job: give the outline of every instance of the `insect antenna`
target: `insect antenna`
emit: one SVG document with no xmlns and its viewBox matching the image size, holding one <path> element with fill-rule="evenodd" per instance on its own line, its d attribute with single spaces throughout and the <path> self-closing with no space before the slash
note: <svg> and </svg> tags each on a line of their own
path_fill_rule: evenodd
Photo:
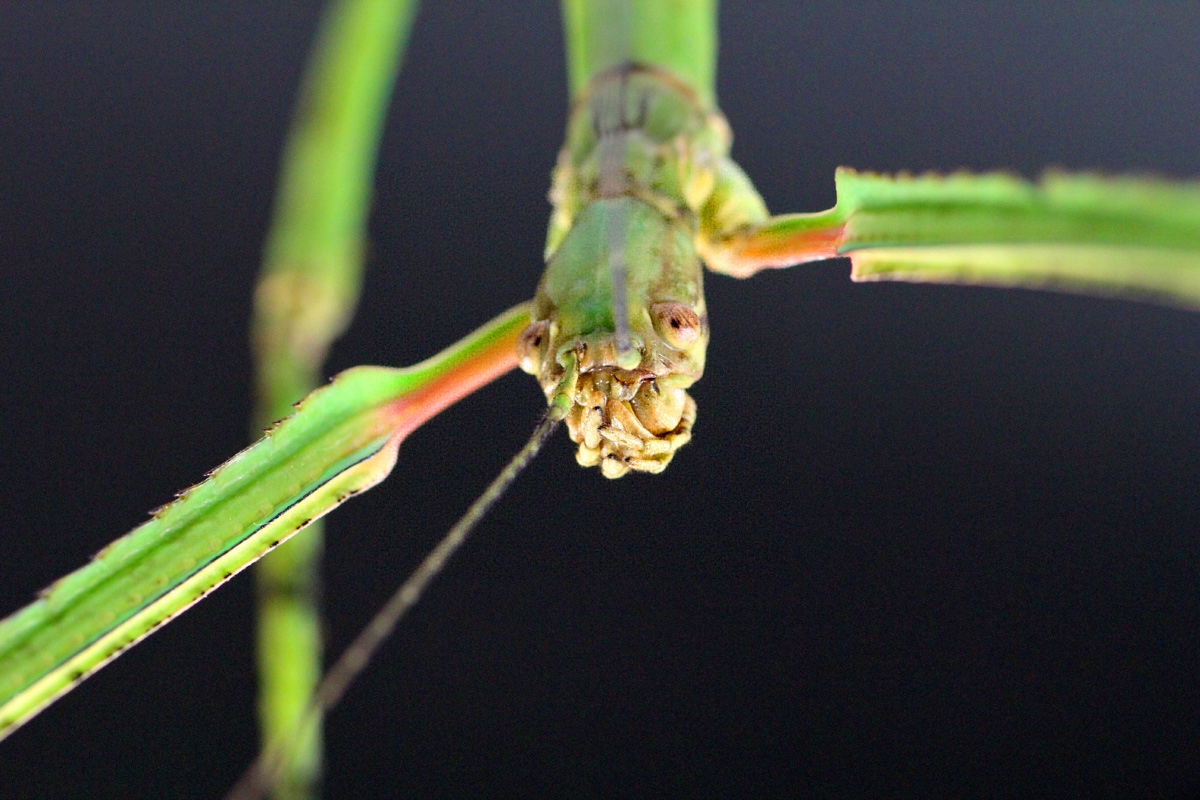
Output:
<svg viewBox="0 0 1200 800">
<path fill-rule="evenodd" d="M 577 363 L 574 352 L 566 355 L 565 372 L 545 413 L 529 439 L 417 568 L 382 606 L 326 673 L 315 690 L 300 720 L 285 741 L 263 750 L 226 796 L 226 800 L 257 800 L 265 796 L 273 785 L 298 741 L 309 733 L 320 717 L 335 707 L 351 684 L 362 672 L 405 614 L 414 606 L 430 583 L 477 525 L 534 458 L 562 422 L 573 401 L 578 374 Z"/>
</svg>

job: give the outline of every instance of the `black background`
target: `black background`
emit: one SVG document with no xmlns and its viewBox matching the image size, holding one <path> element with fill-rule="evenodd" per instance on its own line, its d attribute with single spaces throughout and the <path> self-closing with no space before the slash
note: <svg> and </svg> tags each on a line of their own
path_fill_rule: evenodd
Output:
<svg viewBox="0 0 1200 800">
<path fill-rule="evenodd" d="M 610 481 L 576 467 L 562 435 L 486 522 L 329 721 L 329 796 L 414 796 L 1185 796 L 1200 784 L 1199 316 L 1135 303 L 976 289 L 851 284 L 841 261 L 737 281 L 715 276 L 707 283 L 713 334 L 695 438 L 664 475 Z M 282 141 L 318 2 L 21 0 L 0 6 L 0 610 L 10 611 L 244 445 L 249 398 L 246 321 Z M 736 133 L 734 152 L 775 211 L 815 210 L 832 204 L 834 166 L 897 170 L 1009 168 L 1033 176 L 1045 165 L 1200 175 L 1200 10 L 1193 4 L 821 4 L 728 2 L 723 10 L 719 97 Z M 558 15 L 552 3 L 429 2 L 419 18 L 382 147 L 366 293 L 353 329 L 336 345 L 329 367 L 414 363 L 531 293 L 540 271 L 549 172 L 562 134 L 565 93 Z M 0 746 L 0 797 L 217 797 L 254 754 L 250 581 L 244 575 L 69 695 Z M 333 516 L 326 573 L 331 649 L 344 643 L 529 434 L 543 400 L 532 379 L 518 372 L 469 399 L 408 439 L 391 480 Z"/>
</svg>

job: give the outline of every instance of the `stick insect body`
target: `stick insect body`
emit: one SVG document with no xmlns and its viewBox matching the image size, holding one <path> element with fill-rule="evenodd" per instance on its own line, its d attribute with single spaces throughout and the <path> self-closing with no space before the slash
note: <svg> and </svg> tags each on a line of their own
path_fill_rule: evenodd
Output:
<svg viewBox="0 0 1200 800">
<path fill-rule="evenodd" d="M 704 398 L 705 397 L 701 396 L 701 420 L 703 420 L 706 413 L 705 409 L 710 407 L 704 402 Z M 634 489 L 620 489 L 620 491 L 625 492 L 633 491 L 638 492 L 642 490 L 636 488 Z M 668 470 L 667 475 L 661 480 L 671 480 L 671 470 Z M 696 458 L 702 460 L 708 457 L 701 454 L 703 453 L 697 453 Z M 721 326 L 720 322 L 715 324 L 715 329 L 719 330 Z M 709 424 L 712 425 L 720 425 L 715 420 Z M 734 117 L 734 124 L 737 124 L 738 120 Z M 700 384 L 702 392 L 703 390 L 704 384 Z M 708 415 L 712 416 L 712 411 L 708 411 Z M 784 324 L 784 321 L 780 320 L 780 325 Z M 701 422 L 701 432 L 703 428 L 703 422 Z M 664 485 L 667 486 L 673 486 L 673 482 L 672 485 Z M 953 166 L 953 164 L 949 164 L 949 166 Z M 824 178 L 828 178 L 827 174 Z M 1031 302 L 1027 300 L 1023 302 Z M 8 744 L 12 744 L 12 742 L 8 742 Z M 1035 302 L 1041 302 L 1039 301 L 1032 301 Z"/>
</svg>

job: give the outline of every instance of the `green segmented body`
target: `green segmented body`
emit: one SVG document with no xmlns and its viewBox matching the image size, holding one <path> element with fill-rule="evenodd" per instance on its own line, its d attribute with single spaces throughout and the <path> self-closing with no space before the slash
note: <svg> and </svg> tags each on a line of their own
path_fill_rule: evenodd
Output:
<svg viewBox="0 0 1200 800">
<path fill-rule="evenodd" d="M 554 207 L 547 236 L 546 269 L 535 296 L 533 323 L 523 338 L 523 368 L 536 375 L 550 398 L 569 363 L 579 370 L 574 403 L 566 419 L 580 465 L 599 465 L 606 477 L 618 477 L 631 470 L 660 472 L 690 437 L 697 407 L 685 390 L 703 374 L 708 335 L 701 257 L 707 237 L 729 220 L 741 220 L 730 208 L 744 202 L 761 208 L 761 199 L 729 158 L 730 130 L 715 104 L 715 3 L 702 0 L 601 2 L 572 0 L 564 3 L 573 104 L 564 145 L 555 168 L 551 196 Z M 745 190 L 736 196 L 724 190 L 732 181 Z"/>
<path fill-rule="evenodd" d="M 580 373 L 567 423 L 582 465 L 600 465 L 606 477 L 617 477 L 629 470 L 660 471 L 689 436 L 696 406 L 684 390 L 702 374 L 708 337 L 701 264 L 695 245 L 700 208 L 712 189 L 712 165 L 728 148 L 727 128 L 717 112 L 704 108 L 697 95 L 671 75 L 646 65 L 622 64 L 595 77 L 577 99 L 553 181 L 554 210 L 547 238 L 547 267 L 537 291 L 523 367 L 538 376 L 549 399 L 561 379 L 569 354 Z M 664 326 L 664 314 L 675 313 L 690 326 L 682 338 Z"/>
</svg>

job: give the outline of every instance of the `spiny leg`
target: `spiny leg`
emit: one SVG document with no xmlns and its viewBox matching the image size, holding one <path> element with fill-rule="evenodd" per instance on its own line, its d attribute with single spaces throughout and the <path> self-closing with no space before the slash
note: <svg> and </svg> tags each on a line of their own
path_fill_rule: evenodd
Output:
<svg viewBox="0 0 1200 800">
<path fill-rule="evenodd" d="M 731 161 L 718 168 L 715 192 L 703 208 L 699 247 L 711 269 L 743 278 L 760 270 L 842 255 L 851 258 L 851 278 L 857 281 L 897 280 L 1023 287 L 1147 299 L 1193 308 L 1200 304 L 1200 191 L 1196 184 L 1175 183 L 1142 177 L 1048 173 L 1035 183 L 1004 173 L 967 174 L 881 175 L 840 168 L 836 171 L 837 205 L 826 212 L 770 217 L 750 182 Z"/>
</svg>

